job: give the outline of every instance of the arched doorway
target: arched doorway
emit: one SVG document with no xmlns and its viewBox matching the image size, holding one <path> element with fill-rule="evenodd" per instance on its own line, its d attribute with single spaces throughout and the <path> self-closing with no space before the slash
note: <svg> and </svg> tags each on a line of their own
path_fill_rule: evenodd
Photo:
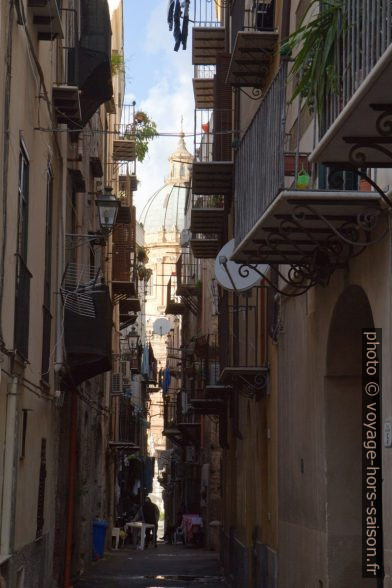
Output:
<svg viewBox="0 0 392 588">
<path fill-rule="evenodd" d="M 376 587 L 376 579 L 362 579 L 362 488 L 361 483 L 362 455 L 361 451 L 362 431 L 361 353 L 362 345 L 362 328 L 373 327 L 373 318 L 371 308 L 365 293 L 359 286 L 350 286 L 340 296 L 335 306 L 329 331 L 325 383 L 326 516 L 328 575 L 330 588 Z"/>
</svg>

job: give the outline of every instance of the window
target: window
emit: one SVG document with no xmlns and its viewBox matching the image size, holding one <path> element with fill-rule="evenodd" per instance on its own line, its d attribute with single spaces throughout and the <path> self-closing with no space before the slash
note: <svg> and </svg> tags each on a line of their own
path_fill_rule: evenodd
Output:
<svg viewBox="0 0 392 588">
<path fill-rule="evenodd" d="M 29 162 L 26 151 L 22 144 L 20 148 L 19 167 L 18 198 L 17 250 L 16 255 L 17 262 L 16 273 L 15 298 L 14 337 L 14 347 L 23 358 L 27 359 L 28 355 L 29 319 L 30 289 L 30 280 L 32 276 L 27 267 L 28 235 L 28 212 L 29 168 Z"/>
<path fill-rule="evenodd" d="M 17 252 L 27 264 L 28 226 L 28 219 L 29 175 L 29 163 L 25 149 L 21 145 L 19 161 L 19 174 L 18 197 L 19 202 L 18 219 L 18 237 Z"/>
<path fill-rule="evenodd" d="M 53 176 L 51 168 L 49 166 L 47 172 L 46 197 L 46 215 L 45 238 L 45 259 L 44 282 L 43 313 L 43 322 L 42 357 L 41 376 L 43 381 L 49 383 L 51 329 L 51 322 L 52 318 L 51 311 L 51 276 L 52 254 L 52 228 L 53 206 Z"/>
</svg>

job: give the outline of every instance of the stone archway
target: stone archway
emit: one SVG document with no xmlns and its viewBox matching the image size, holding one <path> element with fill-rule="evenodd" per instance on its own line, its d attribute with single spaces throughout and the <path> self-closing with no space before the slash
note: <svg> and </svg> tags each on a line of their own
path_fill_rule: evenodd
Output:
<svg viewBox="0 0 392 588">
<path fill-rule="evenodd" d="M 326 469 L 326 516 L 328 584 L 330 588 L 374 587 L 377 581 L 362 579 L 362 570 L 361 535 L 362 531 L 361 442 L 362 401 L 361 392 L 361 360 L 362 328 L 373 327 L 373 318 L 371 308 L 365 292 L 358 286 L 350 286 L 341 295 L 336 303 L 331 321 L 328 340 L 325 385 L 325 447 Z"/>
</svg>

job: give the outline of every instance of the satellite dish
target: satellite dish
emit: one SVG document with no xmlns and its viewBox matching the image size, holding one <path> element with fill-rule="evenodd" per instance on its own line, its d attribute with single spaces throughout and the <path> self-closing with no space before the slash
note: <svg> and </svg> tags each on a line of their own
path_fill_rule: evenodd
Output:
<svg viewBox="0 0 392 588">
<path fill-rule="evenodd" d="M 153 324 L 153 333 L 162 336 L 168 334 L 171 328 L 170 321 L 165 318 L 160 318 L 156 320 L 155 320 Z"/>
<path fill-rule="evenodd" d="M 233 253 L 235 244 L 234 238 L 224 245 L 218 254 L 215 263 L 215 276 L 220 286 L 227 290 L 242 292 L 252 288 L 258 284 L 262 277 L 258 272 L 264 274 L 267 272 L 269 266 L 266 264 L 259 264 L 255 266 L 259 272 L 254 270 L 250 267 L 244 265 L 230 260 Z"/>
</svg>

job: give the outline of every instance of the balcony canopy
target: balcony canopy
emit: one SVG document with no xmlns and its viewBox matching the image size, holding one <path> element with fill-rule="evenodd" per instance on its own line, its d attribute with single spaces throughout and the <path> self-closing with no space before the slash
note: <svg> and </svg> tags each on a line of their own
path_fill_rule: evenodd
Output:
<svg viewBox="0 0 392 588">
<path fill-rule="evenodd" d="M 111 28 L 109 11 L 107 0 L 83 0 L 81 7 L 81 35 L 79 51 L 79 86 L 81 91 L 80 100 L 83 126 L 87 123 L 100 106 L 111 99 L 113 92 L 111 73 Z"/>
<path fill-rule="evenodd" d="M 297 270 L 297 281 L 301 278 L 317 283 L 326 283 L 334 270 L 345 266 L 349 258 L 359 254 L 366 247 L 384 236 L 387 228 L 386 217 L 381 202 L 381 197 L 377 192 L 334 191 L 320 190 L 292 191 L 284 190 L 279 193 L 255 224 L 253 228 L 237 246 L 232 256 L 233 260 L 242 263 L 257 263 L 290 265 Z"/>
<path fill-rule="evenodd" d="M 92 298 L 95 316 L 84 316 L 72 311 L 66 304 L 64 310 L 64 339 L 69 375 L 69 385 L 77 385 L 91 378 L 111 369 L 112 312 L 112 307 L 108 287 L 101 284 L 87 293 Z"/>
</svg>

